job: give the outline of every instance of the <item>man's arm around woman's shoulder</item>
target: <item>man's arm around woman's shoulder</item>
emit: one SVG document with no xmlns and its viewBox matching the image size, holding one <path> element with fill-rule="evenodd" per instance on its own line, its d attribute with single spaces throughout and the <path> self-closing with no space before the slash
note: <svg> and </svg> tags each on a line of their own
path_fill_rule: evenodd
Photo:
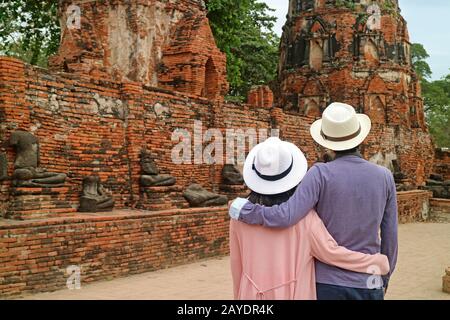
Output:
<svg viewBox="0 0 450 320">
<path fill-rule="evenodd" d="M 231 218 L 253 225 L 262 225 L 271 228 L 286 228 L 294 225 L 307 216 L 310 210 L 315 207 L 319 199 L 320 192 L 322 185 L 320 169 L 317 165 L 311 168 L 305 176 L 301 183 L 292 197 L 286 202 L 280 205 L 271 207 L 267 207 L 251 203 L 247 199 L 237 198 L 230 206 L 229 214 Z"/>
</svg>

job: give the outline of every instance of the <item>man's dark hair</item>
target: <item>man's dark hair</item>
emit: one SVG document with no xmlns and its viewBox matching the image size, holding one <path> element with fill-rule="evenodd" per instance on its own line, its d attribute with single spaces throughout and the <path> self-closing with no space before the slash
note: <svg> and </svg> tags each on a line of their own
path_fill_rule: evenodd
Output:
<svg viewBox="0 0 450 320">
<path fill-rule="evenodd" d="M 294 188 L 290 190 L 280 194 L 270 195 L 263 195 L 252 191 L 249 196 L 248 199 L 251 203 L 265 206 L 270 207 L 275 205 L 279 205 L 289 200 L 295 192 L 297 188 L 298 187 L 294 187 Z"/>
<path fill-rule="evenodd" d="M 359 151 L 359 146 L 356 147 L 351 149 L 340 151 L 335 151 L 336 155 L 343 155 L 355 153 Z"/>
</svg>

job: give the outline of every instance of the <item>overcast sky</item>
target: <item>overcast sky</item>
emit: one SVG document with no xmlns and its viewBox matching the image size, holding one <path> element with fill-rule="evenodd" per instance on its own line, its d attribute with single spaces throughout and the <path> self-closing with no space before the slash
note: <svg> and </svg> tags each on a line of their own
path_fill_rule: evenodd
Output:
<svg viewBox="0 0 450 320">
<path fill-rule="evenodd" d="M 429 63 L 433 72 L 433 79 L 438 79 L 445 75 L 450 73 L 450 30 L 449 26 L 450 22 L 450 0 L 400 0 L 400 5 L 403 15 L 408 23 L 411 42 L 415 42 L 422 43 L 430 55 Z M 275 15 L 278 17 L 278 22 L 276 27 L 277 33 L 281 34 L 281 29 L 284 24 L 289 0 L 260 0 L 267 3 L 271 8 L 276 9 Z"/>
</svg>

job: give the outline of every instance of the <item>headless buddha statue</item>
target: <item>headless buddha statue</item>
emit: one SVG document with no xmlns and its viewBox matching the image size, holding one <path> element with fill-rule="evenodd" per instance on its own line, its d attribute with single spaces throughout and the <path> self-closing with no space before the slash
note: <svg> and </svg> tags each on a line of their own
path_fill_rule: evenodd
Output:
<svg viewBox="0 0 450 320">
<path fill-rule="evenodd" d="M 160 174 L 156 164 L 152 159 L 149 153 L 145 149 L 141 154 L 141 163 L 142 175 L 140 179 L 141 186 L 146 187 L 171 186 L 175 185 L 176 179 L 169 175 L 164 174 Z"/>
<path fill-rule="evenodd" d="M 114 202 L 113 198 L 111 194 L 107 192 L 101 183 L 100 178 L 96 176 L 90 176 L 83 179 L 83 186 L 82 195 L 80 199 L 80 205 L 79 212 L 100 212 L 111 211 L 114 206 Z"/>
<path fill-rule="evenodd" d="M 63 186 L 66 179 L 66 174 L 48 172 L 46 169 L 39 167 L 40 163 L 40 151 L 38 139 L 31 133 L 24 131 L 17 131 L 12 133 L 10 140 L 10 145 L 16 150 L 16 158 L 14 164 L 13 185 L 17 187 L 34 187 L 38 188 L 59 187 Z"/>
<path fill-rule="evenodd" d="M 240 172 L 234 165 L 230 164 L 225 164 L 222 171 L 222 176 L 223 184 L 228 185 L 242 185 L 244 184 L 244 180 L 241 173 Z"/>
<path fill-rule="evenodd" d="M 228 202 L 228 198 L 226 196 L 207 191 L 203 187 L 198 184 L 191 184 L 186 190 L 183 194 L 185 198 L 189 203 L 191 207 L 201 207 L 220 206 L 224 205 Z"/>
</svg>

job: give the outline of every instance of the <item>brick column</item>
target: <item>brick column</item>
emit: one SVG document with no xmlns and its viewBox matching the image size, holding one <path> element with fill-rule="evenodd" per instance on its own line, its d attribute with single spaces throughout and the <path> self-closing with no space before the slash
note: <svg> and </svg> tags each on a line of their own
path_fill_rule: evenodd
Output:
<svg viewBox="0 0 450 320">
<path fill-rule="evenodd" d="M 140 184 L 139 179 L 141 174 L 140 155 L 145 139 L 144 109 L 142 99 L 143 91 L 142 84 L 133 82 L 122 83 L 121 93 L 123 101 L 128 105 L 128 116 L 125 121 L 126 121 L 125 142 L 127 150 L 129 174 L 130 192 L 130 196 L 128 206 L 134 207 L 139 200 L 140 196 Z"/>
</svg>

